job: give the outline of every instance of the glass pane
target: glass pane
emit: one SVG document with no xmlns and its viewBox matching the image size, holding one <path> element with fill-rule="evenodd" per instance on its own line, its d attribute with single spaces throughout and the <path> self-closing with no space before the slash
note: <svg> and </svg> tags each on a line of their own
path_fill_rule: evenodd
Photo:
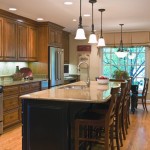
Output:
<svg viewBox="0 0 150 150">
<path fill-rule="evenodd" d="M 111 48 L 103 48 L 103 52 L 109 52 L 110 53 L 111 52 Z"/>
<path fill-rule="evenodd" d="M 110 77 L 110 66 L 104 66 L 103 69 L 103 75 L 109 77 Z"/>
</svg>

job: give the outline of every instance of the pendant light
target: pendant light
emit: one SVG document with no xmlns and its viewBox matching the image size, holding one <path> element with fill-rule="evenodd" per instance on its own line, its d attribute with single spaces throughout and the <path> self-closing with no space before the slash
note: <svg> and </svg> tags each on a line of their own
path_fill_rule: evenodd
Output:
<svg viewBox="0 0 150 150">
<path fill-rule="evenodd" d="M 86 39 L 84 30 L 82 26 L 82 22 L 81 9 L 81 0 L 80 1 L 80 10 L 79 23 L 78 28 L 76 32 L 76 36 L 75 39 L 80 40 L 85 40 Z"/>
<path fill-rule="evenodd" d="M 102 35 L 102 12 L 106 11 L 104 10 L 106 9 L 99 9 L 99 10 L 101 13 L 101 35 L 98 41 L 98 45 L 96 46 L 101 47 L 105 46 L 105 41 Z"/>
<path fill-rule="evenodd" d="M 127 56 L 128 52 L 124 50 L 123 46 L 122 35 L 122 26 L 125 24 L 119 24 L 121 27 L 121 38 L 119 48 L 117 52 L 114 53 L 116 54 L 118 58 L 123 58 Z"/>
<path fill-rule="evenodd" d="M 95 34 L 94 29 L 93 16 L 93 3 L 96 3 L 98 1 L 96 0 L 89 0 L 90 3 L 92 3 L 92 29 L 91 34 L 90 34 L 88 43 L 93 44 L 97 43 L 97 38 Z"/>
</svg>

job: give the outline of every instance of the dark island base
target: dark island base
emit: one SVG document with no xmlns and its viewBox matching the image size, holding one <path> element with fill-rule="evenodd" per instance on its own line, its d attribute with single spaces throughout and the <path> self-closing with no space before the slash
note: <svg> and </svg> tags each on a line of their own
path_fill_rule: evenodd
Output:
<svg viewBox="0 0 150 150">
<path fill-rule="evenodd" d="M 84 109 L 88 109 L 92 105 L 89 103 L 90 104 L 85 103 L 67 102 L 62 102 L 54 100 L 54 101 L 37 100 L 33 100 L 27 99 L 29 100 L 23 100 L 22 103 L 22 112 L 23 110 L 22 117 L 22 121 L 23 125 L 22 132 L 23 137 L 22 142 L 22 149 L 25 150 L 74 150 L 74 119 L 77 114 L 78 113 Z"/>
</svg>

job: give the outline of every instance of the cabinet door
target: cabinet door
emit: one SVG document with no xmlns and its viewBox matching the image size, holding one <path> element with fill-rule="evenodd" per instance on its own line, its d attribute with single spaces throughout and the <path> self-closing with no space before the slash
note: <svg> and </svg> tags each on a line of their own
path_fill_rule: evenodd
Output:
<svg viewBox="0 0 150 150">
<path fill-rule="evenodd" d="M 3 18 L 0 18 L 0 60 L 3 60 Z"/>
<path fill-rule="evenodd" d="M 49 44 L 51 45 L 55 45 L 56 41 L 55 43 L 55 29 L 51 28 L 49 28 Z"/>
<path fill-rule="evenodd" d="M 36 150 L 49 150 L 47 149 L 56 150 L 69 150 L 69 144 L 68 134 L 69 130 L 68 123 L 68 114 L 67 116 L 68 109 L 67 104 L 59 102 L 55 102 L 49 101 L 51 102 L 45 101 L 46 102 L 40 101 L 42 102 L 37 101 L 32 103 L 32 101 L 26 105 L 27 100 L 23 101 L 23 150 L 31 149 Z"/>
<path fill-rule="evenodd" d="M 62 31 L 61 30 L 50 27 L 49 28 L 49 44 L 53 46 L 62 47 Z"/>
<path fill-rule="evenodd" d="M 59 47 L 62 47 L 62 31 L 58 30 L 56 30 L 55 33 L 55 41 Z"/>
<path fill-rule="evenodd" d="M 13 125 L 14 124 L 18 123 L 22 120 L 20 120 L 20 114 L 19 116 L 20 110 L 21 109 L 15 108 L 17 109 L 13 109 L 9 111 L 7 111 L 7 112 L 3 114 L 3 122 L 4 128 L 6 128 Z"/>
<path fill-rule="evenodd" d="M 22 60 L 20 61 L 25 60 L 23 61 L 27 60 L 27 52 L 28 48 L 27 50 L 28 46 L 27 41 L 28 29 L 27 25 L 23 24 L 18 24 L 18 60 Z"/>
<path fill-rule="evenodd" d="M 4 46 L 3 44 L 4 48 L 4 59 L 7 60 L 17 60 L 17 24 L 14 20 L 6 19 L 5 18 L 4 25 Z"/>
<path fill-rule="evenodd" d="M 28 52 L 28 60 L 31 61 L 37 61 L 37 31 L 38 31 L 36 27 L 34 27 L 30 26 L 28 29 L 28 49 L 29 47 Z"/>
</svg>

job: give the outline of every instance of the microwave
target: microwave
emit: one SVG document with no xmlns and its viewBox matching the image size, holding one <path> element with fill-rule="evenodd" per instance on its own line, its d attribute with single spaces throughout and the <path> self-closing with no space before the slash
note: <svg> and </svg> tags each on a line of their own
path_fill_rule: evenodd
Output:
<svg viewBox="0 0 150 150">
<path fill-rule="evenodd" d="M 69 76 L 69 64 L 64 64 L 64 77 Z"/>
</svg>

